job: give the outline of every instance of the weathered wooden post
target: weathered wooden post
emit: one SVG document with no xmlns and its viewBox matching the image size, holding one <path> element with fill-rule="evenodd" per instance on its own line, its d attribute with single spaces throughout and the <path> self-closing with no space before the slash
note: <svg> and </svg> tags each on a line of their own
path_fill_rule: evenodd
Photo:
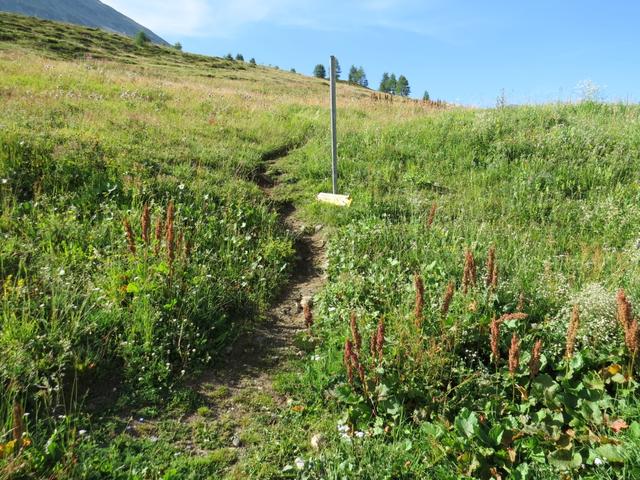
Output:
<svg viewBox="0 0 640 480">
<path fill-rule="evenodd" d="M 332 55 L 330 58 L 330 92 L 331 114 L 331 129 L 332 143 L 331 147 L 332 159 L 332 193 L 319 193 L 317 198 L 318 200 L 340 206 L 349 206 L 351 203 L 351 196 L 338 194 L 338 166 L 337 143 L 337 126 L 336 121 L 337 117 L 336 94 L 336 58 Z"/>
<path fill-rule="evenodd" d="M 332 145 L 332 181 L 333 193 L 334 195 L 338 194 L 338 187 L 337 182 L 338 176 L 337 153 L 337 132 L 336 119 L 337 115 L 336 108 L 336 58 L 332 55 L 330 58 L 330 90 L 331 112 L 331 123 Z"/>
</svg>

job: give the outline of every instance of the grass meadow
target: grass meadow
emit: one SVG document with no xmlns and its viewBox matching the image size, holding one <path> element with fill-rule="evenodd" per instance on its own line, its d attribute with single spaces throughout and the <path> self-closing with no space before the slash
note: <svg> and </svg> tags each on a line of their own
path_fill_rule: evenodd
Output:
<svg viewBox="0 0 640 480">
<path fill-rule="evenodd" d="M 273 69 L 183 53 L 92 30 L 0 14 L 0 389 L 0 475 L 9 478 L 103 478 L 172 479 L 237 478 L 632 479 L 640 477 L 640 404 L 638 400 L 638 325 L 633 308 L 640 300 L 640 107 L 592 102 L 478 109 L 436 106 L 408 100 L 377 101 L 364 89 L 339 84 L 340 189 L 353 197 L 352 207 L 341 209 L 317 203 L 314 195 L 331 187 L 327 82 Z M 304 356 L 288 360 L 273 382 L 277 393 L 288 400 L 282 405 L 263 395 L 244 399 L 257 413 L 236 423 L 210 414 L 188 384 L 216 364 L 237 335 L 251 334 L 289 278 L 295 258 L 295 235 L 283 228 L 277 211 L 290 203 L 306 225 L 322 225 L 328 241 L 328 280 L 315 300 L 311 331 L 297 339 Z M 268 198 L 256 183 L 268 161 L 274 159 L 281 180 Z M 154 432 L 129 433 L 129 417 L 154 419 Z M 243 454 L 230 447 L 229 437 L 242 427 Z M 198 413 L 199 421 L 187 425 L 179 419 Z"/>
</svg>

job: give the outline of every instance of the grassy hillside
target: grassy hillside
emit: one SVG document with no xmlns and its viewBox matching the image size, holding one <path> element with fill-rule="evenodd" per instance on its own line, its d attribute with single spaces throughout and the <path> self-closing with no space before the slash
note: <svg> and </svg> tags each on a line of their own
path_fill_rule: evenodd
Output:
<svg viewBox="0 0 640 480">
<path fill-rule="evenodd" d="M 439 109 L 413 101 L 377 102 L 363 89 L 339 84 L 340 185 L 355 200 L 348 210 L 315 203 L 316 192 L 330 190 L 327 82 L 243 63 L 185 54 L 157 46 L 137 47 L 120 36 L 0 14 L 0 153 L 2 321 L 1 337 L 0 472 L 12 477 L 108 478 L 637 478 L 640 461 L 640 414 L 637 396 L 637 323 L 629 306 L 640 298 L 638 261 L 640 108 L 592 103 L 487 110 Z M 295 235 L 282 228 L 278 212 L 293 203 L 307 225 L 323 224 L 329 240 L 328 282 L 314 304 L 312 331 L 299 341 L 303 356 L 283 369 L 273 387 L 288 402 L 274 403 L 266 393 L 243 399 L 256 414 L 240 418 L 212 415 L 189 387 L 203 370 L 213 368 L 231 340 L 258 322 L 285 283 L 295 257 Z M 281 180 L 268 199 L 256 183 L 272 160 Z M 128 417 L 153 419 L 153 425 L 131 433 Z M 16 423 L 24 429 L 21 453 L 12 437 Z M 230 446 L 233 432 L 241 432 L 242 453 Z"/>
<path fill-rule="evenodd" d="M 169 44 L 150 30 L 139 24 L 107 5 L 97 0 L 0 0 L 0 11 L 9 12 L 79 25 L 104 29 L 111 32 L 115 32 L 132 37 L 143 31 L 152 42 L 163 45 Z"/>
</svg>

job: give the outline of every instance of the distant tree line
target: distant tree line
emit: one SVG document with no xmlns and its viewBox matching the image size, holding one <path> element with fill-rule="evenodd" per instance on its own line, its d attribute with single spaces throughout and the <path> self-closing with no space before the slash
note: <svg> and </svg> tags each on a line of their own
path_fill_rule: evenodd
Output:
<svg viewBox="0 0 640 480">
<path fill-rule="evenodd" d="M 244 56 L 240 53 L 237 53 L 234 58 L 234 56 L 230 53 L 229 53 L 223 58 L 229 61 L 235 61 L 244 62 L 245 60 Z M 256 61 L 253 57 L 247 62 L 252 65 L 256 65 Z"/>
<path fill-rule="evenodd" d="M 395 73 L 391 73 L 385 72 L 380 83 L 379 88 L 379 92 L 387 93 L 400 96 L 407 97 L 411 94 L 411 90 L 408 79 L 403 74 L 396 77 Z M 357 67 L 353 64 L 349 70 L 348 79 L 349 84 L 359 85 L 368 88 L 369 84 L 366 74 L 362 66 Z M 318 64 L 314 67 L 313 74 L 315 77 L 324 79 L 327 78 L 327 70 L 323 64 Z M 336 78 L 340 80 L 341 71 L 340 64 L 336 60 Z M 423 96 L 423 100 L 428 101 L 430 96 L 426 91 Z"/>
<path fill-rule="evenodd" d="M 368 81 L 363 66 L 357 67 L 353 64 L 349 70 L 348 81 L 349 83 L 359 85 L 364 87 L 368 87 Z M 324 79 L 328 76 L 326 68 L 323 64 L 318 64 L 314 67 L 313 74 L 315 77 Z M 340 79 L 342 72 L 339 61 L 336 58 L 336 79 Z"/>
<path fill-rule="evenodd" d="M 393 73 L 389 74 L 390 73 L 385 72 L 380 82 L 379 91 L 386 93 L 407 97 L 410 95 L 411 91 L 408 80 L 403 74 L 398 77 Z"/>
</svg>

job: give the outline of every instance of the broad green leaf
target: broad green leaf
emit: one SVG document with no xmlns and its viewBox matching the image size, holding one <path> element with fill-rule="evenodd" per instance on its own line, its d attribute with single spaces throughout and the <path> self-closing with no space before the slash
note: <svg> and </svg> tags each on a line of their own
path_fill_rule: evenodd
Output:
<svg viewBox="0 0 640 480">
<path fill-rule="evenodd" d="M 580 467 L 582 463 L 582 457 L 579 453 L 568 450 L 556 450 L 548 455 L 549 463 L 557 468 L 564 470 L 569 470 L 576 469 Z"/>
<path fill-rule="evenodd" d="M 491 441 L 492 445 L 497 447 L 501 444 L 503 436 L 505 432 L 504 428 L 499 424 L 494 424 L 490 430 L 488 436 Z"/>
<path fill-rule="evenodd" d="M 480 428 L 479 422 L 477 417 L 475 413 L 470 411 L 466 408 L 463 408 L 456 418 L 455 421 L 455 427 L 459 434 L 467 437 L 468 438 L 472 438 L 478 435 Z"/>
<path fill-rule="evenodd" d="M 624 459 L 622 447 L 616 445 L 610 444 L 605 444 L 596 448 L 595 451 L 597 455 L 611 463 L 623 463 Z"/>
</svg>

